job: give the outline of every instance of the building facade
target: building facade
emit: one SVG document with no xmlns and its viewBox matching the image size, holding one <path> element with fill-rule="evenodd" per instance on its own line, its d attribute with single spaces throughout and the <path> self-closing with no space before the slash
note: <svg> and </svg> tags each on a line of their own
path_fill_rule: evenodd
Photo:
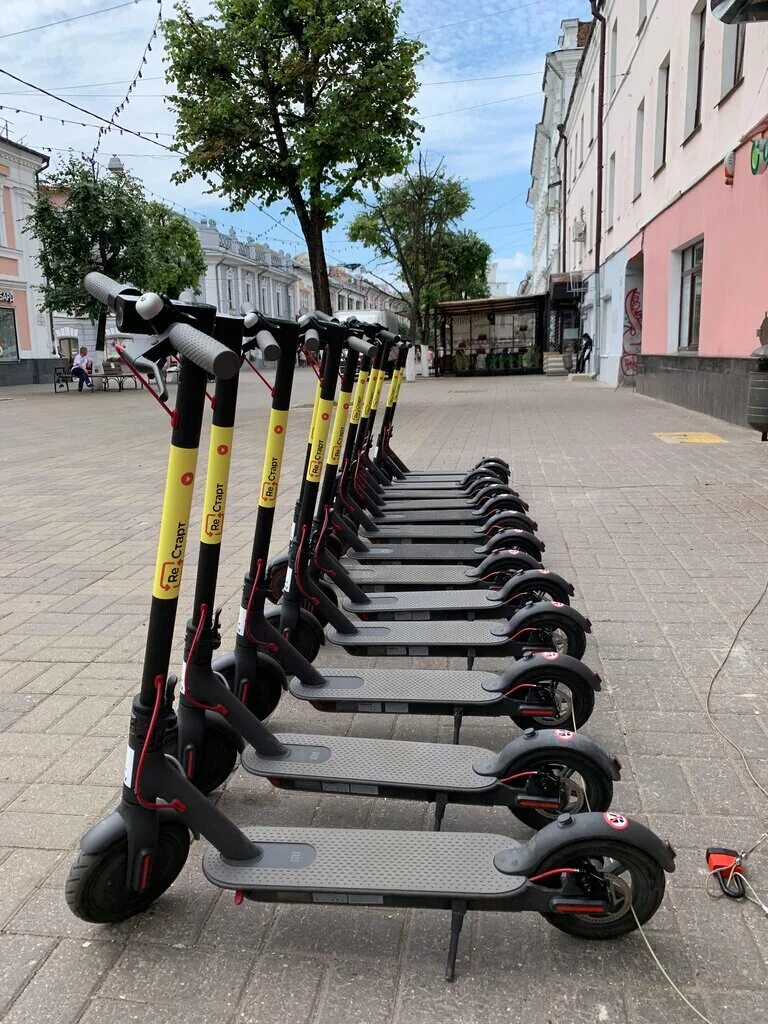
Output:
<svg viewBox="0 0 768 1024">
<path fill-rule="evenodd" d="M 42 275 L 37 263 L 38 241 L 23 229 L 37 190 L 37 175 L 48 166 L 48 157 L 4 137 L 0 138 L 0 385 L 37 382 L 49 379 L 54 361 L 50 318 L 38 310 Z"/>
<path fill-rule="evenodd" d="M 534 213 L 534 237 L 531 271 L 524 284 L 523 294 L 547 294 L 550 275 L 560 271 L 561 254 L 559 209 L 561 186 L 561 174 L 556 155 L 559 140 L 558 127 L 564 121 L 584 45 L 589 35 L 590 24 L 571 19 L 562 21 L 558 49 L 547 54 L 542 86 L 544 96 L 542 118 L 536 126 L 531 161 L 531 183 L 526 201 Z"/>
<path fill-rule="evenodd" d="M 768 229 L 768 177 L 763 176 L 768 157 L 768 77 L 765 73 L 768 25 L 726 26 L 711 16 L 707 0 L 604 0 L 581 57 L 556 157 L 564 185 L 559 212 L 565 271 L 583 284 L 581 325 L 596 341 L 592 367 L 606 383 L 635 383 L 640 391 L 742 422 L 747 361 L 768 304 L 768 263 L 751 252 L 751 243 Z M 605 66 L 603 111 L 599 110 L 601 47 Z M 603 165 L 598 164 L 598 134 L 602 129 Z"/>
</svg>

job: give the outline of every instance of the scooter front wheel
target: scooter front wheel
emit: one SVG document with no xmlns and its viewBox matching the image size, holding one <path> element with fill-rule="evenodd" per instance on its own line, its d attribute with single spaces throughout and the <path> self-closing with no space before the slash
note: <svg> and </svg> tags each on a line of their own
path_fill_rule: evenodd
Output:
<svg viewBox="0 0 768 1024">
<path fill-rule="evenodd" d="M 551 751 L 524 758 L 514 764 L 515 783 L 521 788 L 518 805 L 510 808 L 514 816 L 532 829 L 538 830 L 555 820 L 561 812 L 573 814 L 591 811 L 605 811 L 609 809 L 613 796 L 613 781 L 601 766 L 580 754 L 564 751 L 554 759 Z M 560 799 L 558 808 L 547 807 L 554 797 Z"/>
<path fill-rule="evenodd" d="M 227 781 L 235 769 L 239 753 L 238 745 L 232 730 L 227 723 L 213 715 L 206 715 L 205 729 L 203 742 L 195 760 L 192 777 L 190 779 L 199 791 L 206 795 L 212 793 Z"/>
<path fill-rule="evenodd" d="M 653 916 L 661 903 L 665 892 L 665 874 L 661 866 L 639 848 L 606 840 L 593 839 L 570 844 L 544 858 L 531 873 L 532 877 L 551 871 L 556 873 L 538 883 L 556 890 L 562 887 L 560 871 L 576 869 L 598 886 L 604 888 L 610 899 L 609 910 L 604 914 L 548 913 L 541 914 L 555 927 L 573 936 L 595 940 L 611 940 L 634 931 L 638 921 L 642 926 Z"/>
<path fill-rule="evenodd" d="M 143 912 L 171 886 L 183 868 L 188 856 L 190 842 L 188 829 L 178 822 L 160 822 L 158 844 L 153 867 L 146 889 L 142 892 L 133 891 L 126 884 L 128 849 L 128 839 L 125 835 L 112 845 L 97 853 L 86 853 L 80 850 L 71 866 L 65 889 L 65 897 L 70 910 L 82 920 L 98 924 L 117 923 Z"/>
</svg>

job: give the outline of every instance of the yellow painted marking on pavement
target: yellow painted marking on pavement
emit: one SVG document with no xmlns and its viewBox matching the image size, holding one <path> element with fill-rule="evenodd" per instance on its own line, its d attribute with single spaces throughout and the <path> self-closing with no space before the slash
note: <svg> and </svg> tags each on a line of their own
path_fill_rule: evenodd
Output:
<svg viewBox="0 0 768 1024">
<path fill-rule="evenodd" d="M 654 434 L 657 438 L 667 444 L 680 444 L 684 443 L 695 444 L 728 444 L 729 442 L 718 435 L 705 432 L 663 432 Z"/>
</svg>

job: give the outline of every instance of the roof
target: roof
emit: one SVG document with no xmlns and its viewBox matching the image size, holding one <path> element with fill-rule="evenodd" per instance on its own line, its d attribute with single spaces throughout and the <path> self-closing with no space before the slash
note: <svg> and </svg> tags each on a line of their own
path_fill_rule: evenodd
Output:
<svg viewBox="0 0 768 1024">
<path fill-rule="evenodd" d="M 47 167 L 50 161 L 49 157 L 21 144 L 14 141 L 6 137 L 0 136 L 0 144 L 10 147 L 32 156 L 36 157 Z"/>
<path fill-rule="evenodd" d="M 522 296 L 508 296 L 496 299 L 488 298 L 440 302 L 435 306 L 437 313 L 452 317 L 456 316 L 481 315 L 490 313 L 497 314 L 520 311 L 543 305 L 546 297 L 542 295 L 526 295 Z"/>
</svg>

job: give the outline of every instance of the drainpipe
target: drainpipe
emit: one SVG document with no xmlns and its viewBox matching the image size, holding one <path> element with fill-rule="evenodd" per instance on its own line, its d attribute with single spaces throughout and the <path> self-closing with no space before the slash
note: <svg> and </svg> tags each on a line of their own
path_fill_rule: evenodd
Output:
<svg viewBox="0 0 768 1024">
<path fill-rule="evenodd" d="M 566 272 L 567 217 L 567 197 L 568 175 L 568 138 L 566 134 L 564 124 L 558 124 L 557 130 L 564 146 L 563 171 L 561 189 L 561 207 L 562 223 L 560 265 L 561 274 Z"/>
<path fill-rule="evenodd" d="M 603 215 L 604 142 L 605 69 L 606 63 L 606 34 L 607 26 L 605 16 L 598 10 L 601 5 L 600 0 L 590 0 L 592 16 L 600 23 L 600 42 L 597 111 L 597 139 L 596 160 L 597 164 L 595 242 L 595 350 L 597 361 L 597 368 L 599 373 L 601 342 L 601 250 Z"/>
</svg>

